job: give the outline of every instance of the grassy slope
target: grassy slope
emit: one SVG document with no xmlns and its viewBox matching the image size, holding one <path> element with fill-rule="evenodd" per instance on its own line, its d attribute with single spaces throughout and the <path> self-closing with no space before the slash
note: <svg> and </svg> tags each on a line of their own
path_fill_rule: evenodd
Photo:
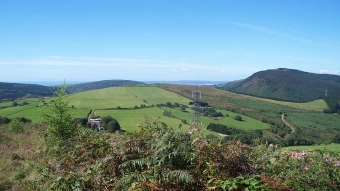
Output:
<svg viewBox="0 0 340 191">
<path fill-rule="evenodd" d="M 6 107 L 11 106 L 13 102 L 5 101 L 7 102 L 2 102 L 0 103 L 0 107 Z"/>
<path fill-rule="evenodd" d="M 49 112 L 48 108 L 46 106 L 42 106 L 41 107 L 40 102 L 41 101 L 28 99 L 27 102 L 30 102 L 30 104 L 24 106 L 10 107 L 2 109 L 0 109 L 0 116 L 4 116 L 10 118 L 21 117 L 25 117 L 32 120 L 32 122 L 39 122 L 43 120 L 42 115 L 43 112 Z M 86 118 L 87 115 L 89 111 L 89 109 L 85 109 L 81 108 L 73 109 L 70 108 L 70 112 L 72 113 L 75 118 Z M 26 102 L 26 99 L 21 100 Z"/>
<path fill-rule="evenodd" d="M 217 111 L 223 113 L 224 117 L 227 113 L 230 117 L 212 118 L 201 116 L 201 118 L 203 125 L 207 125 L 210 123 L 223 124 L 229 126 L 227 127 L 237 128 L 245 130 L 267 129 L 269 129 L 270 125 L 266 123 L 262 123 L 261 121 L 242 115 L 228 111 L 224 110 L 219 110 Z M 186 110 L 189 112 L 183 112 L 179 110 L 181 109 L 176 108 L 174 109 L 164 109 L 170 111 L 171 111 L 172 114 L 181 119 L 186 119 L 189 123 L 192 116 L 192 111 L 189 109 Z M 237 115 L 238 115 L 242 116 L 243 120 L 244 121 L 239 121 L 232 119 Z"/>
<path fill-rule="evenodd" d="M 305 150 L 309 151 L 310 150 L 319 150 L 323 151 L 332 152 L 340 153 L 340 144 L 333 143 L 331 144 L 312 145 L 310 146 L 296 146 L 284 147 L 283 150 L 292 150 L 290 151 L 296 150 L 300 151 Z"/>
<path fill-rule="evenodd" d="M 66 99 L 70 104 L 75 106 L 78 108 L 94 108 L 98 109 L 111 108 L 121 107 L 122 108 L 129 108 L 143 104 L 147 105 L 164 104 L 169 101 L 173 103 L 176 102 L 182 104 L 187 104 L 190 100 L 171 92 L 166 91 L 157 87 L 114 87 L 112 88 L 108 88 L 78 93 L 73 95 L 68 96 Z"/>
<path fill-rule="evenodd" d="M 154 107 L 156 108 L 148 108 L 132 110 L 96 110 L 95 114 L 101 116 L 105 116 L 109 115 L 112 116 L 118 120 L 123 130 L 130 132 L 138 129 L 137 124 L 143 122 L 146 116 L 153 118 L 160 118 L 161 121 L 173 127 L 177 127 L 181 122 L 184 129 L 188 129 L 189 125 L 183 124 L 180 120 L 185 119 L 189 124 L 193 113 L 190 109 L 187 109 L 186 112 L 182 112 L 179 108 L 170 108 L 164 107 L 160 108 Z M 270 125 L 251 118 L 246 116 L 242 115 L 243 121 L 237 121 L 233 119 L 234 115 L 240 115 L 229 111 L 222 110 L 218 111 L 229 115 L 229 117 L 225 117 L 213 119 L 208 117 L 201 116 L 202 121 L 203 125 L 207 125 L 210 123 L 214 123 L 227 125 L 229 127 L 237 128 L 245 130 L 268 129 L 270 128 Z M 164 110 L 169 111 L 176 117 L 172 118 L 164 116 L 162 114 Z"/>
<path fill-rule="evenodd" d="M 293 109 L 299 109 L 309 111 L 317 111 L 321 112 L 328 107 L 324 100 L 321 99 L 309 102 L 303 103 L 287 102 L 255 97 L 247 95 L 239 94 L 231 92 L 210 87 L 199 87 L 199 89 L 202 93 L 202 100 L 207 102 L 216 107 L 216 106 L 220 105 L 222 107 L 235 106 L 235 103 L 230 103 L 228 99 L 244 100 L 249 102 L 260 101 L 267 103 L 269 103 L 272 107 L 273 103 L 275 105 L 291 107 Z M 191 96 L 191 92 L 196 87 L 185 85 L 159 85 L 159 87 L 163 88 L 170 91 L 175 92 L 189 98 Z"/>
<path fill-rule="evenodd" d="M 159 117 L 161 121 L 172 127 L 178 127 L 180 123 L 181 125 L 181 120 L 167 117 L 162 115 L 163 111 L 163 109 L 155 107 L 152 108 L 148 108 L 132 110 L 96 110 L 95 115 L 104 116 L 105 116 L 109 115 L 117 119 L 120 124 L 122 129 L 126 131 L 131 132 L 137 130 L 138 130 L 138 124 L 142 123 L 145 121 L 145 117 L 150 117 L 154 119 Z M 189 129 L 189 125 L 183 124 L 182 123 L 183 129 Z"/>
<path fill-rule="evenodd" d="M 286 118 L 292 123 L 297 126 L 306 128 L 310 128 L 324 130 L 331 128 L 339 129 L 340 131 L 340 119 L 339 115 L 335 114 L 315 113 L 289 113 Z"/>
<path fill-rule="evenodd" d="M 293 108 L 305 110 L 312 111 L 317 111 L 321 112 L 328 107 L 326 103 L 323 99 L 320 99 L 308 102 L 303 103 L 289 102 L 273 100 L 270 99 L 260 98 L 253 97 L 254 100 L 258 99 L 259 100 L 267 102 L 284 106 L 292 107 Z"/>
<path fill-rule="evenodd" d="M 0 110 L 0 116 L 4 116 L 8 117 L 14 114 L 26 111 L 26 110 L 35 109 L 33 108 L 38 109 L 39 102 L 31 102 L 33 103 L 23 106 L 11 107 L 5 108 Z"/>
</svg>

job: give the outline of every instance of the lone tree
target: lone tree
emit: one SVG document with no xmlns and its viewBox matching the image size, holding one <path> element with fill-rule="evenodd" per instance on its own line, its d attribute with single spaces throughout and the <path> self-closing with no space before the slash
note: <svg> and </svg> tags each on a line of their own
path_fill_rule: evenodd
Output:
<svg viewBox="0 0 340 191">
<path fill-rule="evenodd" d="M 238 121 L 242 121 L 242 117 L 239 115 L 237 115 L 233 118 Z"/>
<path fill-rule="evenodd" d="M 106 128 L 109 132 L 113 133 L 118 130 L 120 130 L 120 125 L 116 119 L 110 116 L 106 116 L 101 119 L 101 125 Z"/>
<path fill-rule="evenodd" d="M 50 110 L 47 112 L 43 111 L 44 118 L 48 124 L 47 135 L 47 141 L 48 145 L 52 150 L 57 151 L 61 148 L 60 147 L 68 143 L 74 136 L 76 132 L 76 125 L 72 125 L 72 116 L 69 111 L 68 104 L 64 99 L 66 88 L 65 84 L 59 87 L 58 89 L 53 92 L 54 96 L 51 101 L 48 108 Z"/>
</svg>

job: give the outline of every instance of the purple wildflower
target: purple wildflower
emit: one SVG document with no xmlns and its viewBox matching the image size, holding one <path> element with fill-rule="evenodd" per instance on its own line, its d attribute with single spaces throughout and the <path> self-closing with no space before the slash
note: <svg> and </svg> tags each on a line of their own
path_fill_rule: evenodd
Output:
<svg viewBox="0 0 340 191">
<path fill-rule="evenodd" d="M 198 144 L 201 149 L 204 145 L 204 143 L 203 142 L 199 142 Z"/>
</svg>

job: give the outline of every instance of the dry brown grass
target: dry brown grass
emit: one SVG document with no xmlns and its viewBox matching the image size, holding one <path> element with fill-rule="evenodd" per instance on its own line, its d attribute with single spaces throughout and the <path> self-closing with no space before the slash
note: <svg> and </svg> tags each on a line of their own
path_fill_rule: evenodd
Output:
<svg viewBox="0 0 340 191">
<path fill-rule="evenodd" d="M 43 151 L 44 149 L 44 139 L 35 126 L 39 125 L 37 124 L 34 126 L 30 124 L 24 124 L 25 131 L 21 133 L 10 132 L 5 124 L 0 127 L 0 190 L 28 190 L 29 188 L 28 182 L 33 182 L 38 179 L 40 175 L 36 170 L 43 166 L 45 159 Z"/>
</svg>

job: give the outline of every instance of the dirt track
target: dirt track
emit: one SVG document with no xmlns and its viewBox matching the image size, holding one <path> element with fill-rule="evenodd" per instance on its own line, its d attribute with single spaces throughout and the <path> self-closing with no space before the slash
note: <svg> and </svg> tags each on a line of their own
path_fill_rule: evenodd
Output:
<svg viewBox="0 0 340 191">
<path fill-rule="evenodd" d="M 291 132 L 290 134 L 294 133 L 295 130 L 293 126 L 285 120 L 285 114 L 282 114 L 281 117 L 282 121 L 293 130 Z"/>
</svg>

